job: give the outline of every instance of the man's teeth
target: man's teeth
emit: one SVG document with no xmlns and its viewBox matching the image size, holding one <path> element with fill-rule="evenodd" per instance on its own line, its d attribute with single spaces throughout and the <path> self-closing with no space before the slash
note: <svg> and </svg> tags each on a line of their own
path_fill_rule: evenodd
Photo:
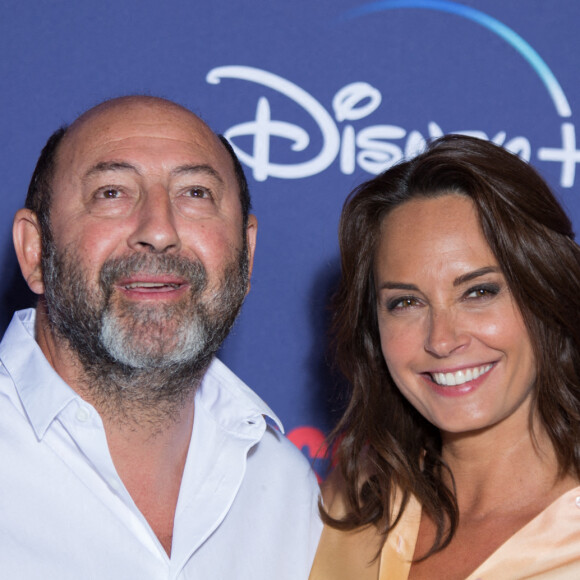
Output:
<svg viewBox="0 0 580 580">
<path fill-rule="evenodd" d="M 175 289 L 179 287 L 179 284 L 172 283 L 170 284 L 163 283 L 147 282 L 137 282 L 125 285 L 125 288 L 129 290 L 136 288 L 161 288 L 169 286 Z"/>
<path fill-rule="evenodd" d="M 464 369 L 453 373 L 431 373 L 432 380 L 439 385 L 446 386 L 455 386 L 460 385 L 475 379 L 487 372 L 492 368 L 492 364 L 482 366 L 468 369 Z"/>
</svg>

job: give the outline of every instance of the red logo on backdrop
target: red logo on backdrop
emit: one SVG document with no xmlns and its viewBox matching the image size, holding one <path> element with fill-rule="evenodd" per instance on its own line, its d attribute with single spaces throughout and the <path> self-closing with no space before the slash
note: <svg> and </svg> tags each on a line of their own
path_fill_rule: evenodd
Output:
<svg viewBox="0 0 580 580">
<path fill-rule="evenodd" d="M 325 479 L 332 465 L 331 458 L 328 457 L 326 439 L 324 434 L 321 430 L 311 426 L 300 426 L 291 430 L 288 434 L 288 439 L 298 447 L 309 460 L 317 476 L 319 482 Z"/>
</svg>

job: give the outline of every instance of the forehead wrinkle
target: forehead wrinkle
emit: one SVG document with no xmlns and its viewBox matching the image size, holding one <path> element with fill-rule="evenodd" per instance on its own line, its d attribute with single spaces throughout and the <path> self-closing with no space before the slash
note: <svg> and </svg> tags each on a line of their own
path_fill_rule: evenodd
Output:
<svg viewBox="0 0 580 580">
<path fill-rule="evenodd" d="M 83 180 L 85 180 L 97 174 L 113 171 L 128 171 L 133 172 L 140 176 L 141 176 L 140 170 L 135 166 L 127 162 L 121 161 L 105 161 L 103 162 L 98 162 L 85 173 Z"/>
</svg>

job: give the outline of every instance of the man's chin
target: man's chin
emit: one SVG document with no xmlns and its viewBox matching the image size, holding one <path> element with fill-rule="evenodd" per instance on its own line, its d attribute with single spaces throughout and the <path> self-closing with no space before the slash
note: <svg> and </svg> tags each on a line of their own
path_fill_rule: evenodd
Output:
<svg viewBox="0 0 580 580">
<path fill-rule="evenodd" d="M 195 359 L 202 343 L 203 332 L 199 325 L 191 322 L 185 325 L 183 316 L 157 316 L 149 310 L 146 317 L 132 316 L 130 324 L 126 324 L 127 318 L 110 316 L 104 318 L 100 336 L 102 345 L 113 359 L 129 367 L 142 369 L 149 368 L 159 368 L 165 366 L 186 364 Z"/>
</svg>

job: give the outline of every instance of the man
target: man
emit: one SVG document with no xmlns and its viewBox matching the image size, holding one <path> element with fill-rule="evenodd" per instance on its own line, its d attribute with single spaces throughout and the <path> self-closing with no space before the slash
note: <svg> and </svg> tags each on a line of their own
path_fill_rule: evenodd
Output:
<svg viewBox="0 0 580 580">
<path fill-rule="evenodd" d="M 150 578 L 223 579 L 307 578 L 320 531 L 317 515 L 317 486 L 305 459 L 265 418 L 280 423 L 266 405 L 214 356 L 234 321 L 249 287 L 256 239 L 257 220 L 249 212 L 249 198 L 243 172 L 230 147 L 193 114 L 172 102 L 150 97 L 126 97 L 102 103 L 51 137 L 42 153 L 31 182 L 25 208 L 17 212 L 14 224 L 14 243 L 21 270 L 31 290 L 39 296 L 37 309 L 17 312 L 0 345 L 0 458 L 0 568 L 2 578 L 35 579 L 146 579 Z"/>
</svg>

